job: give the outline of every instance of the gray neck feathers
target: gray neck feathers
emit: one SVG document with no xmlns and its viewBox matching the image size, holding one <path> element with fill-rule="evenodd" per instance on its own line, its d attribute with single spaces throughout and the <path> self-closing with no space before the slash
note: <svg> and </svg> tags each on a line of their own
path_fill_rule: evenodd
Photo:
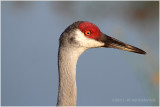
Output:
<svg viewBox="0 0 160 107">
<path fill-rule="evenodd" d="M 79 57 L 85 50 L 86 49 L 82 48 L 77 47 L 79 48 L 72 46 L 67 46 L 61 45 L 59 48 L 58 60 L 59 76 L 59 87 L 58 100 L 57 105 L 60 106 L 76 106 L 77 89 L 76 88 L 76 67 L 77 61 Z"/>
</svg>

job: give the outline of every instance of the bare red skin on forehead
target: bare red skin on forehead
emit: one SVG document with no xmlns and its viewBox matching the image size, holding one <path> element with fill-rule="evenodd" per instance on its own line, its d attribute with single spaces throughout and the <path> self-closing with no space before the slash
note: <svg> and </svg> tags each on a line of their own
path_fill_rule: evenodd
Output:
<svg viewBox="0 0 160 107">
<path fill-rule="evenodd" d="M 84 23 L 80 23 L 78 27 L 79 28 L 81 32 L 85 33 L 85 31 L 89 31 L 87 30 L 91 31 L 91 34 L 92 35 L 88 36 L 85 37 L 93 39 L 98 40 L 100 37 L 101 32 L 97 26 L 92 23 L 88 22 L 82 22 Z"/>
</svg>

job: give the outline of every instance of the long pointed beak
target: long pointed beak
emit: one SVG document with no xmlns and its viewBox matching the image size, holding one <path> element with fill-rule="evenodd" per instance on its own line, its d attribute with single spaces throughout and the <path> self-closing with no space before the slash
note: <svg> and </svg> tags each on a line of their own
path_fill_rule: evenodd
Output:
<svg viewBox="0 0 160 107">
<path fill-rule="evenodd" d="M 146 54 L 146 52 L 136 47 L 130 45 L 122 42 L 105 34 L 102 33 L 101 36 L 102 37 L 98 40 L 104 43 L 104 47 L 103 45 L 102 47 L 114 48 L 123 50 L 132 52 L 142 54 Z"/>
</svg>

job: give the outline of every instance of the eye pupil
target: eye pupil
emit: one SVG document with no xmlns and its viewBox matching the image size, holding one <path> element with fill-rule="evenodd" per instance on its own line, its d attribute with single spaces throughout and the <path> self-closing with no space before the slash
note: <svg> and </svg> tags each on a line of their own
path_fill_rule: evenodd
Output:
<svg viewBox="0 0 160 107">
<path fill-rule="evenodd" d="M 86 35 L 88 36 L 92 34 L 91 33 L 90 31 L 86 31 L 85 34 Z"/>
</svg>

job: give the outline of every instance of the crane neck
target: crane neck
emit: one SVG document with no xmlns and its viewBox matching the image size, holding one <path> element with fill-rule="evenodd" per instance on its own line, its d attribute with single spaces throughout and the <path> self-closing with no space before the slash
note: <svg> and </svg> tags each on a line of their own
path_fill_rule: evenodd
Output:
<svg viewBox="0 0 160 107">
<path fill-rule="evenodd" d="M 77 61 L 79 57 L 86 49 L 82 48 L 62 46 L 59 47 L 58 60 L 59 77 L 59 85 L 58 100 L 57 105 L 60 106 L 76 106 L 77 93 L 76 82 L 76 67 Z"/>
</svg>

